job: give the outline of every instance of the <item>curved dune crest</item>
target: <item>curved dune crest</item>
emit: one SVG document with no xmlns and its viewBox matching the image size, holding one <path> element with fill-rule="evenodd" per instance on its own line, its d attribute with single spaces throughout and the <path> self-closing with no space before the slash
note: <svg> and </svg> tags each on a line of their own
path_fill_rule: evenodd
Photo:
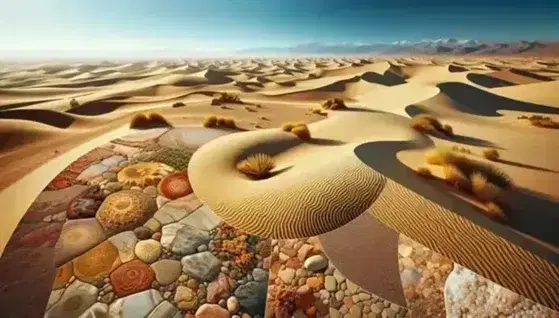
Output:
<svg viewBox="0 0 559 318">
<path fill-rule="evenodd" d="M 227 223 L 249 233 L 274 238 L 296 238 L 313 236 L 333 230 L 353 220 L 368 208 L 384 185 L 384 177 L 359 161 L 352 153 L 356 143 L 373 135 L 375 130 L 367 129 L 349 134 L 343 128 L 348 122 L 344 120 L 333 119 L 309 125 L 313 137 L 309 143 L 303 143 L 292 134 L 276 129 L 235 134 L 219 138 L 201 147 L 191 159 L 188 172 L 193 189 L 199 198 Z M 276 157 L 276 167 L 272 172 L 272 178 L 258 181 L 251 180 L 235 169 L 235 164 L 250 154 L 260 152 L 267 153 Z M 380 115 L 372 113 L 354 116 L 345 115 L 353 118 L 354 122 Z"/>
</svg>

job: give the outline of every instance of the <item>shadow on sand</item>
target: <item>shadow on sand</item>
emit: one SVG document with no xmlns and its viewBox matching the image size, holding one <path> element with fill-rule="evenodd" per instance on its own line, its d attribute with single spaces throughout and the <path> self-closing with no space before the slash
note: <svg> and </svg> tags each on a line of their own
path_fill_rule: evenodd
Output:
<svg viewBox="0 0 559 318">
<path fill-rule="evenodd" d="M 18 110 L 12 110 L 0 112 L 0 119 L 12 119 L 25 120 L 37 122 L 59 128 L 68 128 L 75 120 L 75 118 L 67 114 L 49 110 L 43 109 L 22 109 Z"/>
<path fill-rule="evenodd" d="M 476 84 L 488 88 L 493 88 L 510 86 L 517 85 L 515 84 L 501 79 L 483 74 L 471 73 L 466 75 L 467 79 Z"/>
</svg>

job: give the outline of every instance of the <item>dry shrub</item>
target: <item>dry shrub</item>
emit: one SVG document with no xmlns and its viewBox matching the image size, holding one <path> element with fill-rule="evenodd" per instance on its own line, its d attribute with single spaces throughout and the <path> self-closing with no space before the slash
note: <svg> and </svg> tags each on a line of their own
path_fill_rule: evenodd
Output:
<svg viewBox="0 0 559 318">
<path fill-rule="evenodd" d="M 181 107 L 185 106 L 185 103 L 181 102 L 177 102 L 173 104 L 172 107 L 175 108 Z"/>
<path fill-rule="evenodd" d="M 416 171 L 417 174 L 424 177 L 431 177 L 433 176 L 431 170 L 427 167 L 418 167 Z"/>
<path fill-rule="evenodd" d="M 220 97 L 212 99 L 211 105 L 221 105 L 225 103 L 242 104 L 244 104 L 243 103 L 238 95 L 231 94 L 227 93 L 223 92 L 225 93 L 221 93 Z"/>
<path fill-rule="evenodd" d="M 554 120 L 550 117 L 546 117 L 538 115 L 533 115 L 529 117 L 525 116 L 521 116 L 517 118 L 520 119 L 526 119 L 530 121 L 531 125 L 544 128 L 557 129 L 559 129 L 559 122 L 558 122 Z"/>
<path fill-rule="evenodd" d="M 476 172 L 470 176 L 471 183 L 472 187 L 472 192 L 480 201 L 485 202 L 499 202 L 502 194 L 502 190 L 498 187 L 487 180 L 487 179 L 482 173 Z"/>
<path fill-rule="evenodd" d="M 498 160 L 500 156 L 499 152 L 495 149 L 487 149 L 483 151 L 483 156 L 487 159 L 492 161 L 496 161 Z"/>
<path fill-rule="evenodd" d="M 453 130 L 450 125 L 441 125 L 440 121 L 433 116 L 425 114 L 419 114 L 421 115 L 414 116 L 411 120 L 411 127 L 416 130 L 422 132 L 437 135 L 441 135 L 448 137 L 454 136 Z"/>
<path fill-rule="evenodd" d="M 493 219 L 499 221 L 506 221 L 507 217 L 503 210 L 500 206 L 493 202 L 489 202 L 485 204 L 486 210 L 484 210 L 484 214 Z"/>
<path fill-rule="evenodd" d="M 218 117 L 217 120 L 216 125 L 219 126 L 224 126 L 225 124 L 225 119 L 221 117 Z"/>
<path fill-rule="evenodd" d="M 282 130 L 286 132 L 291 132 L 291 131 L 295 125 L 295 124 L 290 122 L 288 123 L 284 123 L 282 126 Z"/>
<path fill-rule="evenodd" d="M 264 179 L 270 177 L 270 172 L 275 166 L 275 162 L 273 158 L 269 155 L 261 153 L 257 153 L 248 157 L 237 164 L 237 170 L 254 179 L 259 180 Z"/>
<path fill-rule="evenodd" d="M 224 118 L 224 125 L 227 127 L 232 129 L 237 128 L 235 120 L 231 118 Z"/>
<path fill-rule="evenodd" d="M 471 154 L 471 150 L 465 147 L 453 146 L 452 149 L 453 151 L 458 152 L 464 153 Z"/>
<path fill-rule="evenodd" d="M 327 113 L 322 110 L 323 109 L 317 108 L 310 108 L 309 111 L 310 114 L 316 114 L 322 116 L 327 116 Z"/>
<path fill-rule="evenodd" d="M 73 97 L 70 101 L 70 106 L 71 108 L 75 108 L 80 106 L 80 103 L 74 98 Z"/>
<path fill-rule="evenodd" d="M 258 119 L 261 120 L 265 121 L 269 121 L 269 119 L 267 117 L 263 116 L 259 116 Z"/>
<path fill-rule="evenodd" d="M 344 102 L 343 99 L 339 98 L 336 98 L 328 100 L 326 102 L 322 104 L 322 108 L 325 109 L 329 110 L 346 109 L 347 107 Z"/>
<path fill-rule="evenodd" d="M 295 134 L 299 139 L 306 141 L 310 140 L 311 138 L 310 132 L 308 128 L 304 123 L 303 125 L 299 125 L 295 126 L 291 129 L 291 133 Z"/>
<path fill-rule="evenodd" d="M 133 116 L 130 123 L 130 128 L 135 129 L 147 129 L 161 127 L 172 127 L 172 125 L 161 115 L 157 113 L 151 113 L 146 116 L 146 115 L 142 113 L 138 113 Z"/>
<path fill-rule="evenodd" d="M 428 151 L 425 155 L 425 162 L 429 164 L 437 165 L 441 165 L 451 163 L 453 163 L 458 160 L 462 160 L 463 156 L 458 156 L 452 153 L 449 149 L 445 148 L 433 148 Z"/>
<path fill-rule="evenodd" d="M 444 164 L 443 167 L 443 172 L 445 181 L 454 187 L 461 190 L 466 191 L 470 191 L 471 187 L 470 181 L 462 171 L 457 167 L 451 164 Z"/>
<path fill-rule="evenodd" d="M 212 115 L 213 116 L 209 116 L 204 119 L 203 126 L 207 128 L 216 127 L 217 125 L 217 117 Z"/>
<path fill-rule="evenodd" d="M 245 106 L 244 109 L 249 112 L 257 112 L 257 110 L 251 107 L 247 106 Z"/>
</svg>

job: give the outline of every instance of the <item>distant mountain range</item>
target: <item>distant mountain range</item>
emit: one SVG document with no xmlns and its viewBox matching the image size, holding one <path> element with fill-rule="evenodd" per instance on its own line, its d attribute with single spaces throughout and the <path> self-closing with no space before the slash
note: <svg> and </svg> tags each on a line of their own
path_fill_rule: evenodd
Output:
<svg viewBox="0 0 559 318">
<path fill-rule="evenodd" d="M 338 43 L 332 44 L 317 42 L 302 44 L 290 47 L 281 47 L 275 48 L 271 47 L 255 48 L 246 49 L 237 51 L 238 54 L 279 55 L 333 55 L 344 54 L 359 55 L 363 54 L 394 55 L 422 54 L 433 55 L 437 54 L 450 55 L 513 55 L 517 54 L 530 55 L 559 56 L 559 41 L 550 42 L 538 41 L 494 42 L 486 42 L 475 40 L 460 40 L 452 38 L 448 39 L 427 40 L 415 41 L 399 41 L 391 43 Z"/>
</svg>

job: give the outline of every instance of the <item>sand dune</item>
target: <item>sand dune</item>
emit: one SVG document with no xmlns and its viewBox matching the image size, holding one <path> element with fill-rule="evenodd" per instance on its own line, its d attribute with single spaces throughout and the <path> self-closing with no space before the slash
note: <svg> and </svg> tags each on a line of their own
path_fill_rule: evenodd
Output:
<svg viewBox="0 0 559 318">
<path fill-rule="evenodd" d="M 559 101 L 557 97 L 559 65 L 555 60 L 541 58 L 479 57 L 418 57 L 256 59 L 32 65 L 6 69 L 0 80 L 0 160 L 4 173 L 0 181 L 0 194 L 7 202 L 24 188 L 30 189 L 10 207 L 10 218 L 2 224 L 1 249 L 32 201 L 50 180 L 73 160 L 102 141 L 121 136 L 131 117 L 140 112 L 159 112 L 175 127 L 189 125 L 218 138 L 202 146 L 190 160 L 189 177 L 197 197 L 226 222 L 248 233 L 278 238 L 296 238 L 320 235 L 327 237 L 363 218 L 372 216 L 389 227 L 520 294 L 555 309 L 559 308 L 558 240 L 553 228 L 559 191 L 555 185 L 559 169 L 553 149 L 557 148 L 557 131 L 529 125 L 515 118 L 521 115 L 542 114 L 559 120 Z M 421 162 L 422 150 L 433 145 L 468 147 L 480 161 L 483 149 L 494 148 L 500 151 L 502 160 L 491 163 L 510 175 L 516 185 L 509 224 L 497 224 L 480 214 L 479 205 L 438 183 L 419 178 L 413 171 Z M 275 157 L 276 165 L 269 179 L 253 181 L 234 168 L 239 161 L 256 152 L 266 152 Z M 454 127 L 453 139 L 420 135 L 409 127 L 409 117 L 420 113 L 431 113 Z M 234 118 L 239 132 L 200 128 L 201 121 L 208 115 Z M 308 123 L 312 139 L 306 143 L 278 127 L 289 120 Z M 184 130 L 178 129 L 165 135 L 168 142 L 180 149 L 200 144 Z M 327 116 L 307 112 L 331 98 L 344 98 L 349 109 L 328 112 Z M 210 100 L 224 92 L 238 94 L 245 104 L 227 103 L 213 107 Z M 339 262 L 339 267 L 351 272 L 352 265 Z M 79 105 L 69 105 L 73 97 Z"/>
</svg>

